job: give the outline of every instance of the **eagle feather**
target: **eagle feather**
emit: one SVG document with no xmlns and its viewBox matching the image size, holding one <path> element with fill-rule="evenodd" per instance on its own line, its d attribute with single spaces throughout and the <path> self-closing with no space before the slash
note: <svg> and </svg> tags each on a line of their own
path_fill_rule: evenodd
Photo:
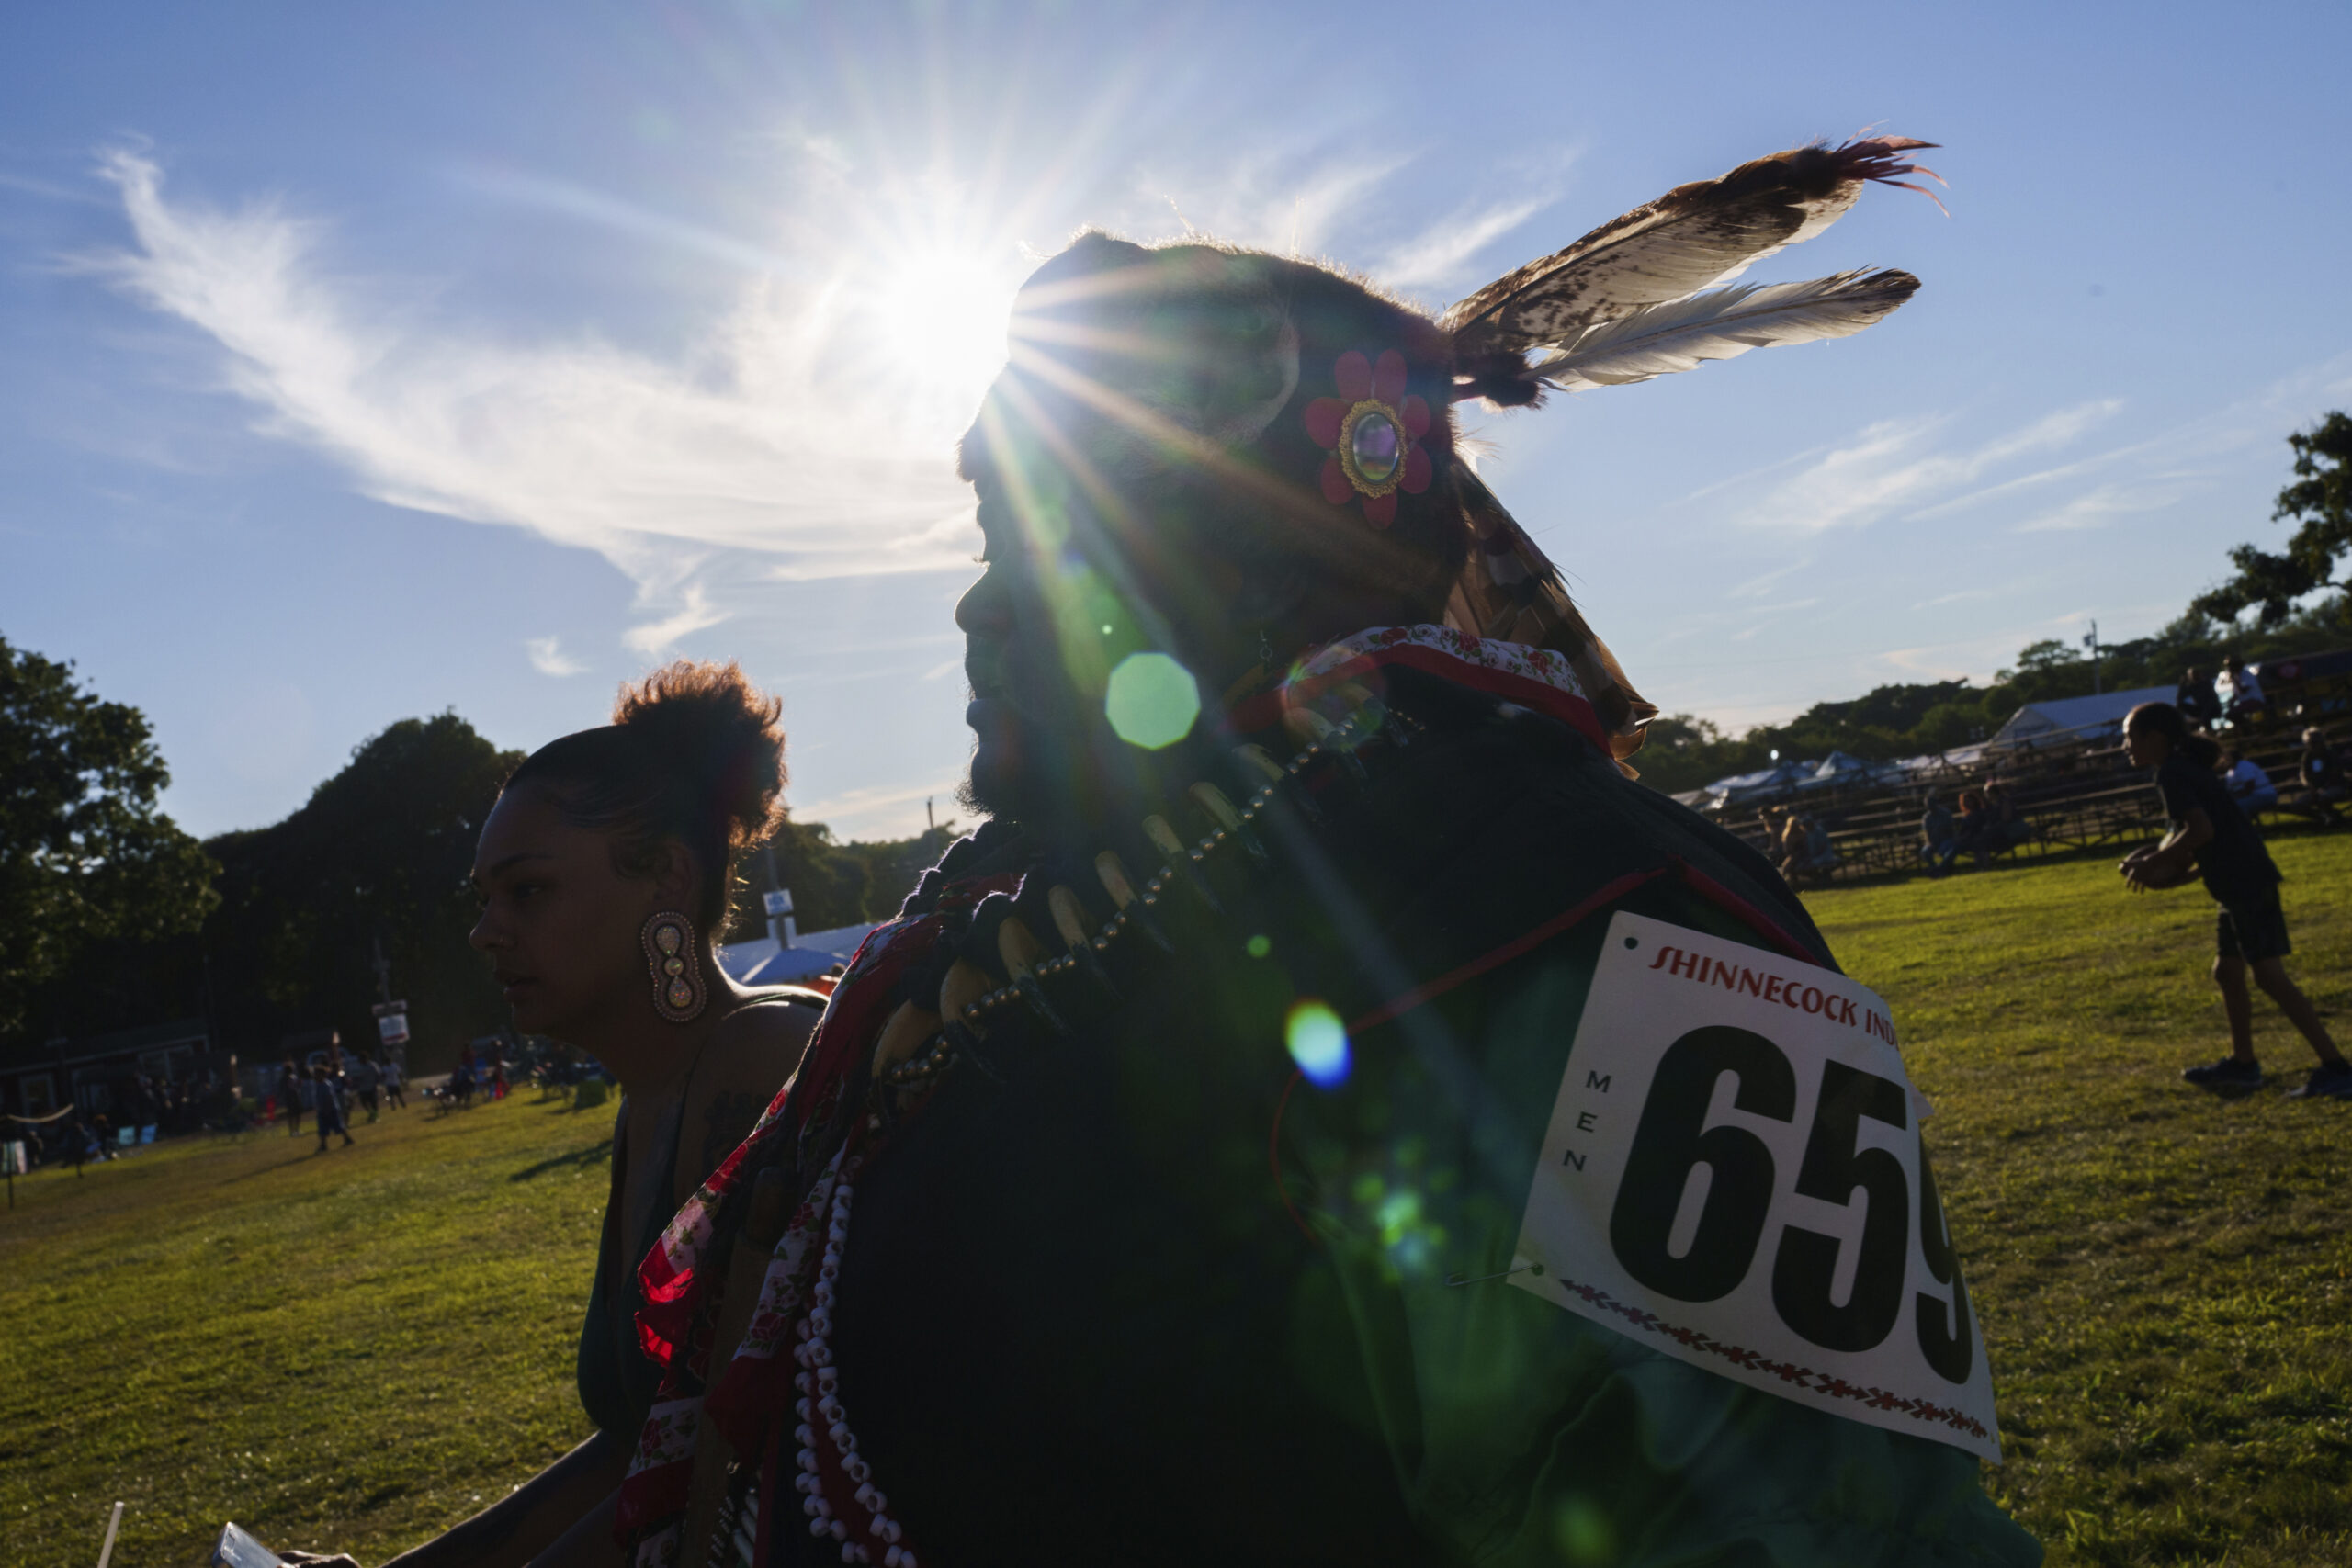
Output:
<svg viewBox="0 0 2352 1568">
<path fill-rule="evenodd" d="M 1815 280 L 1770 285 L 1742 285 L 1653 306 L 1625 317 L 1588 327 L 1559 351 L 1529 366 L 1526 377 L 1564 389 L 1627 384 L 1692 368 L 1703 361 L 1732 358 L 1758 347 L 1778 346 L 1849 335 L 1870 326 L 1908 300 L 1920 285 L 1907 271 L 1855 270 Z"/>
<path fill-rule="evenodd" d="M 1588 329 L 1724 282 L 1780 250 L 1817 234 L 1850 209 L 1866 182 L 1878 181 L 1921 189 L 1895 177 L 1913 173 L 1939 177 L 1901 156 L 1936 144 L 1908 138 L 1879 137 L 1833 146 L 1812 144 L 1752 161 L 1714 180 L 1688 184 L 1591 231 L 1561 252 L 1527 265 L 1454 305 L 1445 313 L 1459 359 L 1470 363 L 1566 344 Z"/>
</svg>

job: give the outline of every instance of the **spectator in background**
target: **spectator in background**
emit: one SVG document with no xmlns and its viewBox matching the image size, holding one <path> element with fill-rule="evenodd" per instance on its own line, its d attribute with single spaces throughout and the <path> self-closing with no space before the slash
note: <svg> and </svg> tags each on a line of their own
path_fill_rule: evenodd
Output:
<svg viewBox="0 0 2352 1568">
<path fill-rule="evenodd" d="M 1779 863 L 1783 875 L 1792 886 L 1806 880 L 1826 880 L 1838 860 L 1826 830 L 1807 813 L 1792 811 L 1786 816 L 1781 831 Z"/>
<path fill-rule="evenodd" d="M 2233 745 L 2222 755 L 2225 765 L 2221 775 L 2224 787 L 2242 813 L 2250 822 L 2256 813 L 2278 807 L 2279 795 L 2267 771 L 2245 755 L 2244 747 Z"/>
<path fill-rule="evenodd" d="M 1985 786 L 1986 808 L 1990 816 L 1987 860 L 1990 853 L 2011 849 L 2032 839 L 2032 827 L 2022 818 L 2007 784 L 1993 782 Z"/>
<path fill-rule="evenodd" d="M 330 1134 L 340 1134 L 345 1147 L 356 1142 L 348 1132 L 341 1097 L 342 1087 L 324 1062 L 313 1066 L 311 1073 L 314 1117 L 319 1141 L 316 1152 L 327 1152 Z"/>
<path fill-rule="evenodd" d="M 379 1054 L 379 1066 L 383 1094 L 388 1109 L 405 1109 L 404 1088 L 404 1074 L 398 1061 Z"/>
<path fill-rule="evenodd" d="M 2260 717 L 2266 700 L 2256 675 L 2237 654 L 2229 656 L 2218 682 L 2222 701 L 2222 716 L 2233 726 L 2251 724 Z"/>
<path fill-rule="evenodd" d="M 1952 812 L 1931 789 L 1925 797 L 1925 808 L 1920 822 L 1921 840 L 1919 853 L 1928 863 L 1930 875 L 1939 877 L 1947 874 L 1958 851 L 1955 819 Z"/>
<path fill-rule="evenodd" d="M 2347 788 L 2344 759 L 2330 744 L 2324 731 L 2315 726 L 2302 731 L 2303 750 L 2298 764 L 2298 791 L 2290 807 L 2329 827 L 2340 822 L 2339 807 L 2346 799 Z"/>
<path fill-rule="evenodd" d="M 2221 704 L 2212 681 L 2199 667 L 2191 665 L 2185 670 L 2177 689 L 2176 705 L 2186 720 L 2198 728 L 2209 730 L 2221 716 Z"/>
<path fill-rule="evenodd" d="M 1955 825 L 1954 855 L 1964 852 L 1973 855 L 1980 870 L 1988 867 L 1994 842 L 1994 818 L 1982 790 L 1972 788 L 1962 791 L 1960 799 L 1960 812 Z"/>
<path fill-rule="evenodd" d="M 287 1121 L 290 1136 L 299 1136 L 303 1097 L 303 1089 L 293 1059 L 289 1057 L 283 1062 L 276 1092 L 277 1101 Z"/>
<path fill-rule="evenodd" d="M 2264 1080 L 2254 1049 L 2247 972 L 2304 1036 L 2321 1065 L 2293 1094 L 2297 1099 L 2352 1095 L 2352 1072 L 2311 1002 L 2285 974 L 2282 960 L 2291 950 L 2278 893 L 2281 873 L 2212 770 L 2219 751 L 2211 740 L 2190 734 L 2177 711 L 2165 704 L 2145 704 L 2132 710 L 2125 723 L 2125 739 L 2131 761 L 2152 770 L 2171 829 L 2162 842 L 2134 851 L 2118 868 L 2133 892 L 2180 886 L 2197 874 L 2219 906 L 2212 976 L 2222 995 L 2232 1045 L 2230 1056 L 2184 1071 L 2184 1080 L 2207 1088 L 2254 1088 Z"/>
<path fill-rule="evenodd" d="M 1826 880 L 1838 863 L 1839 857 L 1825 824 L 1817 818 L 1808 813 L 1804 818 L 1808 873 Z"/>
</svg>

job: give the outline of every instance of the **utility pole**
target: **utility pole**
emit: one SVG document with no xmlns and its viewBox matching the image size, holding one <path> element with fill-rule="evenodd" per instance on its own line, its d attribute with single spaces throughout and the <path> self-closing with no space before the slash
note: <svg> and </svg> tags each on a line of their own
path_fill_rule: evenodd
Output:
<svg viewBox="0 0 2352 1568">
<path fill-rule="evenodd" d="M 933 797 L 926 797 L 926 810 L 927 829 L 935 831 L 936 828 L 936 822 L 933 808 Z"/>
<path fill-rule="evenodd" d="M 383 951 L 379 933 L 373 940 L 373 959 L 372 967 L 377 976 L 379 993 L 379 1002 L 388 1003 L 391 1000 L 389 986 L 389 973 L 391 966 Z"/>
<path fill-rule="evenodd" d="M 2089 631 L 2082 640 L 2089 655 L 2094 681 L 2094 695 L 2101 694 L 2102 690 L 2097 623 L 2093 619 L 2089 624 Z"/>
</svg>

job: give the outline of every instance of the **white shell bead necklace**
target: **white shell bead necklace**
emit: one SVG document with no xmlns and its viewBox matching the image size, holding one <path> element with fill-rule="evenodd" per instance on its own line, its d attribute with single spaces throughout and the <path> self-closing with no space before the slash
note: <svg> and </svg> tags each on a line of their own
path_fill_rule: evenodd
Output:
<svg viewBox="0 0 2352 1568">
<path fill-rule="evenodd" d="M 862 1156 L 844 1160 L 831 1197 L 826 1236 L 808 1312 L 796 1325 L 800 1342 L 792 1354 L 802 1370 L 795 1375 L 798 1474 L 795 1480 L 812 1536 L 839 1541 L 842 1563 L 880 1564 L 882 1568 L 920 1568 L 914 1551 L 901 1544 L 904 1529 L 888 1512 L 888 1496 L 874 1483 L 870 1467 L 860 1452 L 840 1397 L 838 1372 L 830 1344 L 835 1291 L 854 1196 L 854 1179 L 863 1162 Z M 831 1448 L 840 1472 L 857 1486 L 847 1506 L 828 1495 L 820 1463 L 820 1439 Z"/>
</svg>

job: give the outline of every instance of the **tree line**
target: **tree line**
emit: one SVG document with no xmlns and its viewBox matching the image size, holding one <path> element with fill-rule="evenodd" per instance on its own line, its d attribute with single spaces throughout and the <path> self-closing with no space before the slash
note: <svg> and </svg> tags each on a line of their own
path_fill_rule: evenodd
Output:
<svg viewBox="0 0 2352 1568">
<path fill-rule="evenodd" d="M 249 1061 L 276 1055 L 287 1035 L 333 1028 L 350 1043 L 374 1043 L 379 962 L 394 995 L 410 1004 L 412 1070 L 447 1066 L 460 1042 L 502 1029 L 507 1010 L 468 938 L 476 912 L 468 879 L 479 828 L 522 753 L 498 748 L 454 713 L 398 722 L 356 747 L 348 762 L 281 822 L 197 841 L 158 808 L 169 775 L 143 715 L 76 687 L 68 665 L 0 644 L 0 927 L 25 936 L 0 952 L 0 1060 L 56 1038 L 79 1039 L 175 1018 L 204 1017 L 217 1043 Z M 893 842 L 837 842 L 824 824 L 790 822 L 747 859 L 734 892 L 729 940 L 764 933 L 760 894 L 776 884 L 792 888 L 802 931 L 884 919 L 952 838 L 952 827 Z"/>
<path fill-rule="evenodd" d="M 280 823 L 198 842 L 158 807 L 169 774 L 143 714 L 80 687 L 70 665 L 0 642 L 0 1061 L 40 1044 L 194 1015 L 209 1020 L 215 1041 L 250 1059 L 276 1054 L 287 1034 L 333 1027 L 352 1042 L 372 1042 L 379 959 L 395 995 L 411 1003 L 412 1062 L 427 1072 L 447 1064 L 459 1041 L 500 1029 L 505 1010 L 467 935 L 475 917 L 467 878 L 478 829 L 521 754 L 498 748 L 454 713 L 401 721 L 357 745 L 349 761 Z M 2230 651 L 2255 660 L 2342 644 L 2352 632 L 2352 593 L 2333 574 L 2352 549 L 2352 420 L 2339 412 L 2290 438 L 2296 480 L 2279 493 L 2275 517 L 2299 524 L 2282 552 L 2244 545 L 2230 553 L 2234 573 L 2155 636 L 2100 649 L 2099 678 L 2110 689 L 2172 684 L 2188 664 L 2214 669 Z M 1982 740 L 2024 704 L 2090 692 L 2088 656 L 2051 639 L 2030 645 L 1986 687 L 1962 681 L 1887 686 L 1733 737 L 1688 714 L 1659 718 L 1639 760 L 1646 784 L 1672 793 L 1788 758 L 1840 750 L 1882 761 Z M 727 934 L 737 941 L 764 930 L 759 894 L 788 886 L 804 931 L 885 919 L 953 836 L 952 825 L 892 842 L 838 842 L 823 824 L 789 822 L 743 866 Z"/>
<path fill-rule="evenodd" d="M 2212 674 L 2231 652 L 2253 662 L 2342 647 L 2352 638 L 2352 586 L 2334 578 L 2338 563 L 2352 555 L 2352 417 L 2332 412 L 2312 430 L 2289 435 L 2296 479 L 2278 493 L 2273 518 L 2299 525 L 2281 552 L 2245 544 L 2230 550 L 2231 578 L 2193 599 L 2182 615 L 2153 636 L 2099 648 L 2096 684 L 2108 691 L 2175 685 L 2188 666 Z M 2088 650 L 2052 638 L 2030 643 L 1985 686 L 1962 681 L 1883 685 L 1858 698 L 1819 703 L 1783 724 L 1757 726 L 1736 736 L 1689 713 L 1662 716 L 1649 726 L 1649 739 L 1635 760 L 1645 784 L 1667 793 L 1687 792 L 1720 778 L 1769 768 L 1773 759 L 1823 758 L 1835 750 L 1876 761 L 1939 752 L 1985 739 L 2023 705 L 2092 694 L 2096 677 Z"/>
</svg>

